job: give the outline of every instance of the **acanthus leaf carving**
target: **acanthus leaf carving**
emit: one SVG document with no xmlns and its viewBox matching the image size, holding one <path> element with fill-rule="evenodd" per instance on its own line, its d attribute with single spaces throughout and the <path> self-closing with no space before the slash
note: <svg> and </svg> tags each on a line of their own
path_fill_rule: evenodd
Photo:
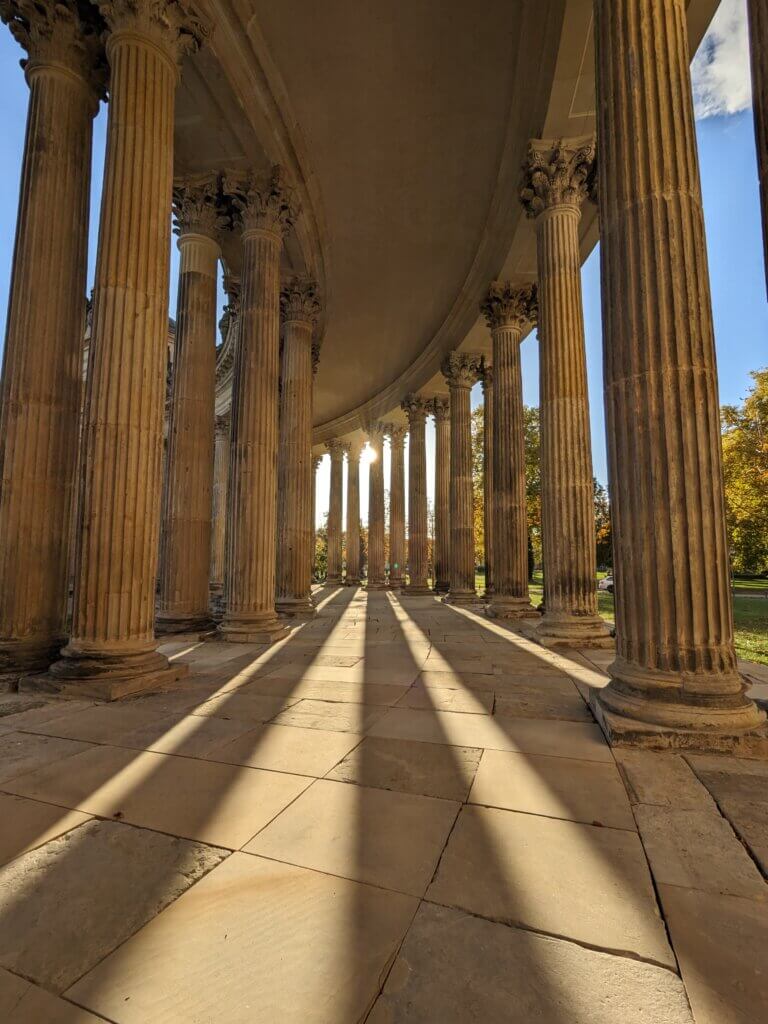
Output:
<svg viewBox="0 0 768 1024">
<path fill-rule="evenodd" d="M 316 324 L 321 311 L 321 305 L 316 282 L 306 277 L 296 277 L 291 279 L 282 287 L 280 295 L 280 309 L 283 322 L 298 321 L 312 326 Z"/>
<path fill-rule="evenodd" d="M 411 393 L 406 395 L 401 404 L 401 409 L 408 415 L 409 424 L 414 425 L 421 421 L 425 421 L 430 412 L 430 401 L 415 393 Z"/>
<path fill-rule="evenodd" d="M 445 357 L 441 366 L 441 371 L 450 387 L 471 388 L 479 379 L 482 363 L 481 355 L 474 353 L 466 353 L 454 350 Z"/>
<path fill-rule="evenodd" d="M 231 201 L 233 222 L 245 232 L 256 230 L 268 231 L 282 238 L 295 221 L 298 211 L 293 189 L 288 185 L 283 170 L 276 165 L 267 175 L 251 171 L 237 171 L 228 173 L 224 176 L 223 185 L 224 191 Z"/>
<path fill-rule="evenodd" d="M 538 290 L 535 284 L 514 286 L 509 282 L 493 282 L 480 306 L 480 310 L 491 330 L 502 327 L 515 327 L 522 331 L 528 327 L 536 324 L 538 316 Z"/>
<path fill-rule="evenodd" d="M 526 162 L 523 169 L 523 183 L 520 198 L 528 217 L 534 218 L 547 209 L 559 206 L 580 207 L 588 194 L 595 158 L 595 141 L 593 136 L 567 140 L 534 140 L 530 142 Z"/>
<path fill-rule="evenodd" d="M 436 423 L 447 422 L 450 418 L 450 398 L 446 395 L 437 395 L 431 401 L 431 407 L 430 411 L 434 418 Z"/>
<path fill-rule="evenodd" d="M 177 234 L 196 233 L 215 238 L 220 231 L 227 227 L 229 222 L 223 204 L 217 175 L 209 175 L 198 179 L 180 180 L 174 183 L 173 198 L 174 227 Z"/>
<path fill-rule="evenodd" d="M 209 40 L 212 33 L 212 22 L 200 0 L 95 0 L 112 33 L 128 31 L 147 38 L 169 55 L 178 65 L 184 57 L 195 52 Z"/>
</svg>

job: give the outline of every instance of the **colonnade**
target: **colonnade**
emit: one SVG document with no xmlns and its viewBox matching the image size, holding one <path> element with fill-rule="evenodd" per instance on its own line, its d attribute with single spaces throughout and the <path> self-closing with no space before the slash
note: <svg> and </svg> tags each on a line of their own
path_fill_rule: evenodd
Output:
<svg viewBox="0 0 768 1024">
<path fill-rule="evenodd" d="M 1 0 L 0 14 L 26 49 L 30 98 L 0 404 L 0 670 L 13 679 L 32 672 L 37 686 L 111 698 L 172 682 L 184 669 L 158 652 L 155 630 L 210 629 L 221 641 L 269 643 L 284 635 L 291 617 L 310 616 L 316 458 L 312 454 L 312 393 L 319 297 L 313 280 L 281 277 L 282 245 L 298 214 L 293 189 L 281 171 L 230 170 L 173 184 L 173 110 L 181 58 L 206 42 L 211 26 L 192 0 L 36 4 Z M 440 393 L 402 395 L 409 444 L 406 525 L 403 423 L 364 423 L 374 457 L 369 469 L 368 587 L 428 595 L 426 419 L 436 424 L 434 589 L 452 603 L 476 607 L 470 391 L 481 376 L 485 387 L 486 520 L 489 615 L 527 623 L 541 643 L 599 647 L 614 643 L 597 613 L 588 397 L 580 277 L 579 225 L 583 203 L 595 199 L 600 211 L 606 415 L 614 534 L 617 656 L 598 706 L 608 733 L 618 740 L 648 730 L 740 732 L 763 721 L 737 671 L 728 576 L 714 346 L 683 0 L 595 0 L 599 178 L 593 138 L 531 141 L 520 198 L 537 234 L 537 281 L 491 281 L 481 307 L 490 331 L 490 357 L 459 349 L 444 353 Z M 539 338 L 544 607 L 540 618 L 529 599 L 520 343 L 535 324 Z M 360 582 L 360 437 L 332 439 L 327 582 Z M 242 259 L 231 412 L 215 418 L 215 281 L 223 231 L 236 235 Z M 110 98 L 86 396 L 81 402 L 81 367 L 92 119 L 107 86 Z M 171 205 L 182 252 L 165 489 L 162 481 Z M 763 207 L 767 205 L 765 5 L 749 0 Z M 390 573 L 386 573 L 383 445 L 391 446 Z M 344 456 L 348 457 L 347 572 L 342 564 Z M 211 594 L 224 601 L 220 622 L 211 619 Z M 70 574 L 74 577 L 71 623 L 67 611 Z"/>
</svg>

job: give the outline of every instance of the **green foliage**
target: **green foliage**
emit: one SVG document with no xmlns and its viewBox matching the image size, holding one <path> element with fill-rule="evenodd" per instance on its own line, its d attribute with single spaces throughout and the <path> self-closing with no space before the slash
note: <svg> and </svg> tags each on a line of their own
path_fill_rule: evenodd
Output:
<svg viewBox="0 0 768 1024">
<path fill-rule="evenodd" d="M 324 581 L 327 576 L 328 550 L 328 516 L 326 512 L 324 519 L 323 525 L 316 529 L 315 538 L 315 553 L 313 574 L 316 581 Z"/>
<path fill-rule="evenodd" d="M 475 565 L 485 563 L 484 493 L 485 470 L 484 453 L 484 406 L 480 405 L 472 412 L 471 421 L 472 455 L 473 507 L 473 520 L 475 544 Z"/>
<path fill-rule="evenodd" d="M 594 508 L 596 539 L 596 560 L 598 568 L 603 567 L 612 567 L 613 563 L 612 554 L 612 529 L 610 505 L 607 491 L 595 477 L 593 481 L 594 493 Z"/>
</svg>

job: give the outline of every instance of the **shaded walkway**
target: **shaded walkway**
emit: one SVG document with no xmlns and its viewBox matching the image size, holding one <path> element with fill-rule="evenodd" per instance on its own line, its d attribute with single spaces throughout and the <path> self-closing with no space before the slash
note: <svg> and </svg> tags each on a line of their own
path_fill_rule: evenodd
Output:
<svg viewBox="0 0 768 1024">
<path fill-rule="evenodd" d="M 619 753 L 618 765 L 586 706 L 591 687 L 605 685 L 605 652 L 546 652 L 502 625 L 430 599 L 327 587 L 319 616 L 270 649 L 175 639 L 163 649 L 191 665 L 190 676 L 172 692 L 113 705 L 52 701 L 25 710 L 25 697 L 9 698 L 0 729 L 0 1020 L 146 1024 L 146 1022 L 497 1022 L 726 1024 L 760 1018 L 764 988 L 760 951 L 768 946 L 766 765 L 728 758 Z"/>
</svg>

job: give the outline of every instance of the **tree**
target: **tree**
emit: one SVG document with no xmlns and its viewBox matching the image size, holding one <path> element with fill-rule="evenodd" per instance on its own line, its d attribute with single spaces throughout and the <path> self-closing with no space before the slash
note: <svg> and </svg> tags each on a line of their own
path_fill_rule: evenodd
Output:
<svg viewBox="0 0 768 1024">
<path fill-rule="evenodd" d="M 484 506 L 484 487 L 485 479 L 484 456 L 484 405 L 480 404 L 471 414 L 472 462 L 474 542 L 475 550 L 475 564 L 485 563 Z"/>
<path fill-rule="evenodd" d="M 327 576 L 328 538 L 328 514 L 325 513 L 323 525 L 316 529 L 315 538 L 315 562 L 314 575 L 316 580 L 320 581 L 324 581 Z"/>
<path fill-rule="evenodd" d="M 608 494 L 605 487 L 595 478 L 593 478 L 594 498 L 594 507 L 596 542 L 596 561 L 598 568 L 602 566 L 611 567 L 613 563 L 612 554 L 612 529 L 610 505 Z"/>
<path fill-rule="evenodd" d="M 751 373 L 754 384 L 741 406 L 724 406 L 721 410 L 721 423 L 727 528 L 732 567 L 737 573 L 764 574 L 768 572 L 768 367 Z"/>
<path fill-rule="evenodd" d="M 523 411 L 527 514 L 530 545 L 533 551 L 534 566 L 542 566 L 541 514 L 541 480 L 540 457 L 540 421 L 538 408 L 525 406 Z"/>
</svg>

